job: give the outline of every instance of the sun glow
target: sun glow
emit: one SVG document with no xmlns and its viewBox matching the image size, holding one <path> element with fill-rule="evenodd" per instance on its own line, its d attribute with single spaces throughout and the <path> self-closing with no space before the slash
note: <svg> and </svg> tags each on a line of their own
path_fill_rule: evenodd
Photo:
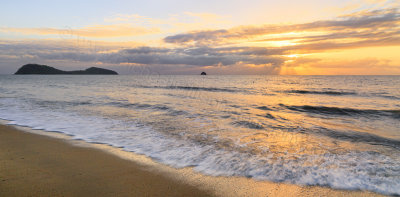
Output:
<svg viewBox="0 0 400 197">
<path fill-rule="evenodd" d="M 299 57 L 299 54 L 292 54 L 291 55 L 287 55 L 285 56 L 291 58 L 295 58 Z"/>
<path fill-rule="evenodd" d="M 289 40 L 286 40 L 282 41 L 270 41 L 266 42 L 266 44 L 273 47 L 277 47 L 292 46 L 299 44 L 297 43 Z"/>
</svg>

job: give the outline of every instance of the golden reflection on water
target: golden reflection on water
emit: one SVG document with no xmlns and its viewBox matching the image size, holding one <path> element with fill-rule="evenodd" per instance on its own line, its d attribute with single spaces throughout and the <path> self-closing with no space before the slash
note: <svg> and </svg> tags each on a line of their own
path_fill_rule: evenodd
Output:
<svg viewBox="0 0 400 197">
<path fill-rule="evenodd" d="M 269 110 L 258 109 L 252 106 L 279 106 L 283 104 L 287 106 L 297 106 L 315 102 L 321 97 L 291 95 L 285 94 L 278 95 L 258 94 L 235 94 L 223 93 L 215 94 L 208 92 L 179 90 L 173 90 L 174 97 L 171 97 L 170 90 L 158 90 L 159 94 L 153 94 L 152 89 L 137 89 L 128 90 L 110 93 L 110 97 L 117 97 L 130 103 L 163 104 L 176 103 L 175 97 L 181 97 L 183 102 L 189 98 L 193 102 L 178 103 L 173 107 L 177 110 L 190 111 L 201 109 L 209 116 L 218 118 L 210 123 L 199 123 L 190 118 L 179 120 L 166 118 L 161 111 L 154 111 L 146 109 L 139 110 L 127 107 L 97 107 L 98 112 L 135 119 L 139 118 L 152 123 L 153 127 L 163 133 L 170 134 L 184 132 L 190 135 L 184 136 L 201 144 L 211 144 L 221 149 L 243 152 L 259 155 L 263 155 L 273 160 L 283 157 L 294 160 L 300 155 L 315 155 L 327 153 L 342 153 L 346 150 L 363 149 L 363 147 L 352 143 L 334 140 L 322 135 L 306 133 L 305 129 L 312 130 L 315 125 L 324 125 L 328 128 L 357 129 L 353 126 L 344 124 L 336 124 L 322 119 L 317 116 L 307 116 L 303 114 L 290 112 L 283 107 L 281 109 Z M 307 87 L 301 87 L 293 80 L 285 85 L 279 84 L 283 90 L 294 88 L 303 89 Z M 249 122 L 263 129 L 253 129 L 234 124 L 236 123 Z M 277 87 L 268 87 L 268 81 L 264 83 L 256 83 L 254 88 L 259 89 Z M 229 101 L 240 105 L 231 105 L 225 102 L 225 96 L 229 96 Z M 214 136 L 218 136 L 218 144 L 213 144 Z M 221 111 L 228 114 L 221 116 Z M 291 130 L 283 130 L 283 128 L 291 128 Z M 184 128 L 191 128 L 190 130 Z"/>
<path fill-rule="evenodd" d="M 289 77 L 281 83 L 274 83 L 274 77 L 267 79 L 259 78 L 254 81 L 244 81 L 241 85 L 260 92 L 246 93 L 247 89 L 243 93 L 239 93 L 203 91 L 189 91 L 177 88 L 168 89 L 134 88 L 108 93 L 110 98 L 118 98 L 128 104 L 138 104 L 137 106 L 105 107 L 96 107 L 97 112 L 111 116 L 126 117 L 126 119 L 138 119 L 146 124 L 152 125 L 152 129 L 174 138 L 194 141 L 200 145 L 206 146 L 211 145 L 217 149 L 233 152 L 246 153 L 263 157 L 272 163 L 277 160 L 295 161 L 300 163 L 303 155 L 319 155 L 328 153 L 337 154 L 344 154 L 354 150 L 363 151 L 371 149 L 371 145 L 332 138 L 329 130 L 346 130 L 371 133 L 375 131 L 364 127 L 359 127 L 352 122 L 347 122 L 346 118 L 329 118 L 316 114 L 300 113 L 288 110 L 286 106 L 315 106 L 315 102 L 325 106 L 334 106 L 339 104 L 354 105 L 354 107 L 365 107 L 358 103 L 367 103 L 365 97 L 337 97 L 326 95 L 303 95 L 287 93 L 291 90 L 301 90 L 310 88 L 307 83 L 301 83 L 294 78 Z M 175 112 L 189 112 L 179 118 L 170 115 L 171 111 L 169 107 Z M 324 161 L 315 160 L 314 163 L 303 163 L 300 165 L 315 165 Z M 151 110 L 158 107 L 166 107 L 166 110 Z M 152 106 L 141 108 L 142 104 Z"/>
</svg>

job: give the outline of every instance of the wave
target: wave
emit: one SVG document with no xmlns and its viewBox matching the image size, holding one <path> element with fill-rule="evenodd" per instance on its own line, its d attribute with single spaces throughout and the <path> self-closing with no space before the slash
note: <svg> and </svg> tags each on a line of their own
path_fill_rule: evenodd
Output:
<svg viewBox="0 0 400 197">
<path fill-rule="evenodd" d="M 176 89 L 185 90 L 198 91 L 202 91 L 219 92 L 238 92 L 239 90 L 224 88 L 206 87 L 187 86 L 186 86 L 138 86 L 136 87 L 143 88 L 149 88 L 166 89 Z"/>
<path fill-rule="evenodd" d="M 265 180 L 305 185 L 322 185 L 340 189 L 351 189 L 368 190 L 390 195 L 400 195 L 400 184 L 399 180 L 400 174 L 398 155 L 389 156 L 373 151 L 351 151 L 339 154 L 328 153 L 313 155 L 292 153 L 278 154 L 271 150 L 261 154 L 254 154 L 241 147 L 235 147 L 231 149 L 226 140 L 205 136 L 200 133 L 193 136 L 189 133 L 182 133 L 183 137 L 179 135 L 170 135 L 164 132 L 160 132 L 153 127 L 134 120 L 120 120 L 96 115 L 86 115 L 63 109 L 49 110 L 45 108 L 30 108 L 30 103 L 26 103 L 12 99 L 6 100 L 0 100 L 0 118 L 11 120 L 13 124 L 27 126 L 36 129 L 61 132 L 71 136 L 75 139 L 81 139 L 91 143 L 107 144 L 128 151 L 146 155 L 157 161 L 177 168 L 190 167 L 199 172 L 210 175 L 219 176 L 232 176 L 251 177 L 257 180 Z M 238 125 L 262 130 L 262 125 L 256 122 L 244 120 L 232 123 Z M 136 103 L 129 106 L 146 107 L 156 109 L 169 110 L 161 105 L 153 105 Z M 123 102 L 116 102 L 112 105 L 128 105 Z M 188 140 L 198 136 L 201 140 Z M 337 133 L 341 138 L 346 138 L 342 134 Z M 356 140 L 358 136 L 349 136 Z"/>
<path fill-rule="evenodd" d="M 400 100 L 400 97 L 391 95 L 389 95 L 386 93 L 372 93 L 371 95 L 373 96 L 385 98 L 387 99 Z"/>
<path fill-rule="evenodd" d="M 303 112 L 310 113 L 322 114 L 333 115 L 340 115 L 349 116 L 358 115 L 379 116 L 386 116 L 394 118 L 400 118 L 400 110 L 382 110 L 364 109 L 342 108 L 337 107 L 315 106 L 304 105 L 302 106 L 290 106 L 282 104 L 279 105 L 290 110 Z"/>
<path fill-rule="evenodd" d="M 268 113 L 264 116 L 267 118 L 272 119 L 276 119 L 274 116 L 269 113 Z"/>
<path fill-rule="evenodd" d="M 398 140 L 387 138 L 369 133 L 352 131 L 345 131 L 333 130 L 325 128 L 318 128 L 316 129 L 308 130 L 308 132 L 312 132 L 316 134 L 319 134 L 330 137 L 334 139 L 343 140 L 343 141 L 356 142 L 367 143 L 373 145 L 379 145 L 386 146 L 398 149 L 400 149 L 400 141 Z"/>
<path fill-rule="evenodd" d="M 262 110 L 269 111 L 272 109 L 266 106 L 259 106 L 261 107 L 257 107 L 255 108 Z"/>
<path fill-rule="evenodd" d="M 307 94 L 326 95 L 337 96 L 354 95 L 364 97 L 377 97 L 396 100 L 400 99 L 400 97 L 391 95 L 387 95 L 387 93 L 361 93 L 346 91 L 322 91 L 304 90 L 287 90 L 289 91 L 284 91 L 285 93 L 300 94 Z"/>
<path fill-rule="evenodd" d="M 295 154 L 289 153 L 278 157 L 274 157 L 273 153 L 263 156 L 235 150 L 225 149 L 223 145 L 217 146 L 224 142 L 213 141 L 215 143 L 197 143 L 165 135 L 145 126 L 141 126 L 133 124 L 125 127 L 129 132 L 122 130 L 117 130 L 109 125 L 120 125 L 118 121 L 96 117 L 82 117 L 71 114 L 50 112 L 53 117 L 59 117 L 54 121 L 49 121 L 48 117 L 42 117 L 40 113 L 28 121 L 24 112 L 17 110 L 11 119 L 13 124 L 28 126 L 32 128 L 40 128 L 50 131 L 58 131 L 71 136 L 75 139 L 81 139 L 91 143 L 106 144 L 128 151 L 146 155 L 159 162 L 179 168 L 193 167 L 195 171 L 214 176 L 239 176 L 253 178 L 257 180 L 265 180 L 277 182 L 285 182 L 304 185 L 322 185 L 340 189 L 355 189 L 368 190 L 390 195 L 400 195 L 399 169 L 396 160 L 382 154 L 373 151 L 338 154 L 327 153 L 316 156 L 304 154 Z M 6 115 L 0 111 L 0 118 L 4 118 Z M 318 166 L 309 166 L 310 163 L 319 164 Z M 69 122 L 74 122 L 73 126 Z M 277 158 L 272 160 L 270 158 Z"/>
<path fill-rule="evenodd" d="M 288 90 L 290 91 L 286 91 L 286 93 L 290 93 L 303 94 L 314 94 L 331 95 L 355 95 L 358 93 L 352 92 L 335 91 L 319 91 L 303 90 Z"/>
<path fill-rule="evenodd" d="M 252 129 L 264 129 L 264 126 L 261 124 L 256 122 L 246 121 L 236 121 L 231 124 L 236 125 Z"/>
<path fill-rule="evenodd" d="M 105 105 L 111 106 L 125 108 L 133 108 L 141 110 L 146 109 L 161 111 L 163 111 L 167 112 L 171 115 L 175 116 L 182 115 L 186 115 L 187 113 L 186 111 L 178 110 L 172 108 L 165 105 L 160 104 L 156 104 L 152 105 L 153 104 L 140 103 L 136 103 L 118 102 L 110 102 Z"/>
<path fill-rule="evenodd" d="M 92 102 L 88 101 L 68 101 L 44 100 L 34 100 L 33 102 L 39 106 L 44 107 L 57 107 L 72 106 L 76 106 L 89 105 L 93 104 Z"/>
</svg>

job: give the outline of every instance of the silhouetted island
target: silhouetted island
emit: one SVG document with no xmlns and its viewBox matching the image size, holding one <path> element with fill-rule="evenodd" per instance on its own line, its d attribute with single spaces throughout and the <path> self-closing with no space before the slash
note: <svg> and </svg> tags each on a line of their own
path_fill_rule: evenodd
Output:
<svg viewBox="0 0 400 197">
<path fill-rule="evenodd" d="M 42 75 L 118 75 L 118 73 L 114 71 L 106 69 L 94 67 L 91 67 L 85 70 L 69 71 L 65 71 L 54 68 L 46 65 L 32 64 L 27 64 L 18 69 L 18 71 L 14 74 L 17 75 L 35 74 Z"/>
<path fill-rule="evenodd" d="M 206 72 L 202 72 L 201 75 L 207 75 Z"/>
</svg>

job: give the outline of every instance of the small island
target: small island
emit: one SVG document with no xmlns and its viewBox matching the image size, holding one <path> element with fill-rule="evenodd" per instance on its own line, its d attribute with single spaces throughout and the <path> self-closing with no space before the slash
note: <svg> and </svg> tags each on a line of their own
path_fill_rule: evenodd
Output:
<svg viewBox="0 0 400 197">
<path fill-rule="evenodd" d="M 85 70 L 69 71 L 65 71 L 54 68 L 46 65 L 32 64 L 27 64 L 18 69 L 18 71 L 14 74 L 17 75 L 118 75 L 118 73 L 114 71 L 106 69 L 94 67 L 91 67 Z"/>
<path fill-rule="evenodd" d="M 201 75 L 207 75 L 206 72 L 202 72 Z"/>
</svg>

